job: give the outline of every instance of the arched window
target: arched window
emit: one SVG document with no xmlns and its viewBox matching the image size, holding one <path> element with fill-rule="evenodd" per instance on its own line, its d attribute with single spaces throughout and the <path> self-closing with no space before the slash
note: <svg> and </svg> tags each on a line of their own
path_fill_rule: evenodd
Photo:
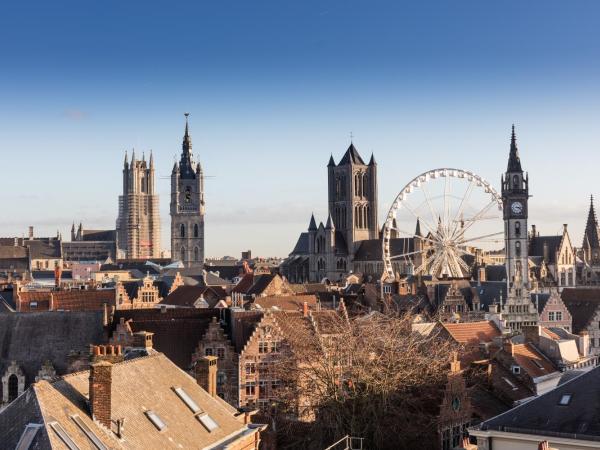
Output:
<svg viewBox="0 0 600 450">
<path fill-rule="evenodd" d="M 363 190 L 363 194 L 362 192 L 363 197 L 367 197 L 368 195 L 368 177 L 366 173 L 364 173 L 362 178 Z"/>
<path fill-rule="evenodd" d="M 18 396 L 18 378 L 16 374 L 13 374 L 9 376 L 8 381 L 8 401 L 11 402 L 15 400 Z"/>
<path fill-rule="evenodd" d="M 521 256 L 521 244 L 518 240 L 515 244 L 516 256 L 519 257 Z"/>
<path fill-rule="evenodd" d="M 199 251 L 198 247 L 195 247 L 194 250 L 194 261 L 199 261 Z"/>
<path fill-rule="evenodd" d="M 186 255 L 185 249 L 183 246 L 180 251 L 180 259 L 181 261 L 185 261 L 186 259 L 185 255 Z"/>
<path fill-rule="evenodd" d="M 182 224 L 180 226 L 180 236 L 181 238 L 185 238 L 185 226 L 186 225 Z"/>
<path fill-rule="evenodd" d="M 520 237 L 521 233 L 521 225 L 519 221 L 518 220 L 515 224 L 515 236 Z"/>
<path fill-rule="evenodd" d="M 198 238 L 199 236 L 199 228 L 198 224 L 194 224 L 194 227 L 193 232 L 194 238 Z"/>
<path fill-rule="evenodd" d="M 513 188 L 515 189 L 519 189 L 519 177 L 518 175 L 514 175 L 513 178 Z"/>
</svg>

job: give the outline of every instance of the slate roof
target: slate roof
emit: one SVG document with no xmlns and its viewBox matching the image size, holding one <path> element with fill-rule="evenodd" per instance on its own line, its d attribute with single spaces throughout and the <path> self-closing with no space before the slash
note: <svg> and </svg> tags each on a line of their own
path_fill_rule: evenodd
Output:
<svg viewBox="0 0 600 450">
<path fill-rule="evenodd" d="M 27 259 L 29 254 L 28 253 L 28 247 L 9 245 L 0 245 L 0 259 L 19 259 L 23 258 Z"/>
<path fill-rule="evenodd" d="M 68 368 L 67 354 L 71 351 L 89 351 L 89 344 L 101 344 L 106 342 L 103 327 L 103 312 L 54 312 L 47 312 L 0 314 L 0 371 L 2 375 L 12 360 L 16 360 L 26 375 L 26 385 L 33 382 L 42 364 L 47 360 L 51 361 L 58 374 L 65 374 Z"/>
<path fill-rule="evenodd" d="M 161 304 L 172 305 L 183 307 L 195 307 L 194 304 L 201 296 L 204 296 L 206 301 L 209 303 L 209 307 L 214 307 L 218 300 L 223 299 L 227 296 L 226 291 L 220 287 L 187 286 L 185 285 L 179 287 L 167 296 L 160 302 Z M 216 299 L 211 303 L 210 299 L 205 295 L 209 290 L 213 292 L 216 297 Z"/>
<path fill-rule="evenodd" d="M 545 436 L 570 438 L 582 440 L 600 441 L 600 410 L 596 401 L 589 400 L 600 398 L 600 367 L 597 367 L 573 379 L 544 394 L 509 411 L 486 421 L 481 424 L 481 429 L 485 431 L 492 430 Z M 567 405 L 559 405 L 564 395 L 570 395 L 570 399 Z"/>
<path fill-rule="evenodd" d="M 514 125 L 513 125 L 512 129 L 510 150 L 509 159 L 507 167 L 507 172 L 523 172 L 521 165 L 518 149 L 516 143 L 516 137 Z"/>
<path fill-rule="evenodd" d="M 485 268 L 486 277 L 486 281 L 506 281 L 507 276 L 506 271 L 506 265 L 487 265 Z"/>
<path fill-rule="evenodd" d="M 586 329 L 600 305 L 600 289 L 592 288 L 565 288 L 561 293 L 561 298 L 570 313 L 572 317 L 572 329 L 574 334 L 578 334 Z"/>
<path fill-rule="evenodd" d="M 66 448 L 58 435 L 50 425 L 51 421 L 57 421 L 79 449 L 89 449 L 94 446 L 71 417 L 76 414 L 94 435 L 108 448 L 135 448 L 154 449 L 177 448 L 214 448 L 220 443 L 224 446 L 232 440 L 255 433 L 256 429 L 251 425 L 246 425 L 236 417 L 234 410 L 218 397 L 212 397 L 198 385 L 194 379 L 180 370 L 161 353 L 139 358 L 111 365 L 111 417 L 124 418 L 123 441 L 91 419 L 86 400 L 89 396 L 89 371 L 84 371 L 63 377 L 53 382 L 43 381 L 35 384 L 28 393 L 16 400 L 7 410 L 9 419 L 5 419 L 6 412 L 0 413 L 0 434 L 14 427 L 8 420 L 18 418 L 21 428 L 10 433 L 9 448 L 13 448 L 24 423 L 41 423 L 45 426 L 36 434 L 36 449 Z M 195 404 L 218 425 L 214 430 L 208 431 L 197 418 L 194 413 L 174 391 L 174 387 L 182 388 Z M 167 426 L 159 431 L 143 412 L 151 409 Z"/>
<path fill-rule="evenodd" d="M 23 244 L 29 248 L 29 250 L 31 259 L 57 259 L 62 258 L 62 251 L 61 242 L 56 240 L 46 242 L 39 240 L 25 240 Z"/>
<path fill-rule="evenodd" d="M 361 241 L 359 246 L 355 254 L 354 259 L 356 261 L 382 261 L 382 243 L 381 239 L 371 239 L 367 240 Z M 405 253 L 414 252 L 414 238 L 394 238 L 390 240 L 390 249 L 391 255 L 400 255 Z"/>
<path fill-rule="evenodd" d="M 105 242 L 112 242 L 116 241 L 116 230 L 82 230 L 82 241 Z"/>
<path fill-rule="evenodd" d="M 475 282 L 471 282 L 471 284 L 476 291 L 483 309 L 488 309 L 491 304 L 500 304 L 500 296 L 502 299 L 502 303 L 505 304 L 507 297 L 507 287 L 506 282 L 498 281 L 487 281 L 482 283 Z"/>
<path fill-rule="evenodd" d="M 548 259 L 547 264 L 556 264 L 556 255 L 559 249 L 560 245 L 562 241 L 562 235 L 557 236 L 537 236 L 530 239 L 529 244 L 529 255 L 535 257 L 544 257 L 544 246 L 547 245 L 548 249 Z"/>
<path fill-rule="evenodd" d="M 537 310 L 540 315 L 543 311 L 550 297 L 550 294 L 546 293 L 531 293 L 531 300 L 534 305 L 537 305 Z"/>
<path fill-rule="evenodd" d="M 253 284 L 246 292 L 247 295 L 260 295 L 269 285 L 272 282 L 276 275 L 268 274 L 262 274 L 253 277 Z"/>
<path fill-rule="evenodd" d="M 338 164 L 338 166 L 341 166 L 350 164 L 354 164 L 365 165 L 365 163 L 358 152 L 352 142 L 346 152 Z"/>
<path fill-rule="evenodd" d="M 492 342 L 497 337 L 501 336 L 501 332 L 495 324 L 491 321 L 481 321 L 477 322 L 451 323 L 441 324 L 454 340 L 460 344 L 478 344 L 481 342 Z"/>
<path fill-rule="evenodd" d="M 100 267 L 100 271 L 132 270 L 136 270 L 145 275 L 147 274 L 152 275 L 160 275 L 160 270 L 153 264 L 146 264 L 146 261 L 119 261 L 116 263 L 104 264 Z"/>
<path fill-rule="evenodd" d="M 158 309 L 116 310 L 110 329 L 110 333 L 114 332 L 121 318 L 127 321 L 131 319 L 130 326 L 133 332 L 145 331 L 154 333 L 153 340 L 153 345 L 156 350 L 163 353 L 183 370 L 188 370 L 191 363 L 191 357 L 213 317 L 219 318 L 221 312 L 216 309 L 170 308 L 165 311 Z"/>
</svg>

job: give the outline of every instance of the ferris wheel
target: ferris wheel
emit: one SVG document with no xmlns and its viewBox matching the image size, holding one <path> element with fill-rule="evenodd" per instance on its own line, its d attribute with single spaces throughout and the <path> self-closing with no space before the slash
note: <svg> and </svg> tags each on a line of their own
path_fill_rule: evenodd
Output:
<svg viewBox="0 0 600 450">
<path fill-rule="evenodd" d="M 488 251 L 499 251 L 504 246 L 504 235 L 502 217 L 502 198 L 486 180 L 472 172 L 458 169 L 441 168 L 424 172 L 409 182 L 397 195 L 387 215 L 383 229 L 382 250 L 384 271 L 382 279 L 392 281 L 397 273 L 429 275 L 436 278 L 463 278 L 471 276 L 471 266 L 476 257 Z"/>
</svg>

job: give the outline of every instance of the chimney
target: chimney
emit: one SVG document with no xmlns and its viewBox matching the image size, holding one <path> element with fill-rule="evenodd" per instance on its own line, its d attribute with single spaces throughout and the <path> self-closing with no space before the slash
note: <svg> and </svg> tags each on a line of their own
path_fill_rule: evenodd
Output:
<svg viewBox="0 0 600 450">
<path fill-rule="evenodd" d="M 133 347 L 139 347 L 144 348 L 147 350 L 152 350 L 153 346 L 153 333 L 144 331 L 140 331 L 133 334 Z"/>
<path fill-rule="evenodd" d="M 303 315 L 304 317 L 308 317 L 308 311 L 309 311 L 308 307 L 308 303 L 305 301 L 303 304 Z"/>
<path fill-rule="evenodd" d="M 213 397 L 217 395 L 216 389 L 217 385 L 217 362 L 218 358 L 215 356 L 205 356 L 197 361 L 195 369 L 197 383 Z"/>
<path fill-rule="evenodd" d="M 481 266 L 478 270 L 478 281 L 481 282 L 486 282 L 486 270 L 485 266 Z"/>
<path fill-rule="evenodd" d="M 587 331 L 584 331 L 580 332 L 578 337 L 577 342 L 579 352 L 582 357 L 586 357 L 589 355 L 590 343 L 590 337 L 588 332 Z"/>
<path fill-rule="evenodd" d="M 29 240 L 32 240 L 34 236 L 34 228 L 33 226 L 29 226 L 28 236 Z"/>
<path fill-rule="evenodd" d="M 49 311 L 53 311 L 55 309 L 54 306 L 54 295 L 51 291 L 50 293 L 49 302 Z"/>
<path fill-rule="evenodd" d="M 106 361 L 102 361 L 91 364 L 90 368 L 89 385 L 89 402 L 92 419 L 97 421 L 101 424 L 110 429 L 111 427 L 111 396 L 112 374 L 112 364 Z"/>
<path fill-rule="evenodd" d="M 530 342 L 536 345 L 539 345 L 541 331 L 541 327 L 538 325 L 534 325 L 532 326 L 523 326 L 522 331 L 523 331 L 525 343 Z"/>
<path fill-rule="evenodd" d="M 536 225 L 532 225 L 532 230 L 531 237 L 534 238 L 536 237 Z"/>
<path fill-rule="evenodd" d="M 544 242 L 543 249 L 543 258 L 546 263 L 550 262 L 549 261 L 549 250 L 548 243 L 546 242 Z"/>
<path fill-rule="evenodd" d="M 450 369 L 451 373 L 456 374 L 454 373 L 459 373 L 461 369 L 461 364 L 458 358 L 457 352 L 453 352 L 453 359 L 451 363 Z"/>
<path fill-rule="evenodd" d="M 514 357 L 514 345 L 511 339 L 506 339 L 503 346 L 504 350 L 508 353 L 513 357 Z"/>
</svg>

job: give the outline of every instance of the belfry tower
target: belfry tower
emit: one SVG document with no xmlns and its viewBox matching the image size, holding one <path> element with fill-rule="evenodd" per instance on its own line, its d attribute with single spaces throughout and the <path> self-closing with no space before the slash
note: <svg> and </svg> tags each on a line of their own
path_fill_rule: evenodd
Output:
<svg viewBox="0 0 600 450">
<path fill-rule="evenodd" d="M 528 204 L 529 194 L 528 175 L 523 172 L 516 142 L 514 124 L 512 128 L 510 150 L 507 170 L 502 179 L 502 190 L 506 260 L 507 286 L 508 297 L 502 311 L 509 327 L 514 330 L 518 330 L 527 325 L 536 325 L 538 319 L 537 310 L 531 300 L 528 263 Z"/>
<path fill-rule="evenodd" d="M 171 248 L 172 260 L 181 262 L 187 267 L 202 267 L 204 262 L 204 219 L 205 211 L 204 188 L 204 177 L 202 168 L 199 162 L 196 164 L 193 159 L 191 138 L 189 134 L 188 113 L 185 113 L 186 121 L 180 161 L 174 164 L 171 177 L 171 201 L 170 205 L 171 225 Z"/>
<path fill-rule="evenodd" d="M 128 259 L 151 258 L 160 258 L 160 233 L 159 198 L 155 191 L 155 178 L 154 161 L 152 152 L 148 163 L 143 155 L 141 160 L 137 159 L 133 150 L 130 164 L 126 152 L 123 169 L 123 193 L 119 198 L 119 213 L 116 226 L 118 250 Z"/>
</svg>

